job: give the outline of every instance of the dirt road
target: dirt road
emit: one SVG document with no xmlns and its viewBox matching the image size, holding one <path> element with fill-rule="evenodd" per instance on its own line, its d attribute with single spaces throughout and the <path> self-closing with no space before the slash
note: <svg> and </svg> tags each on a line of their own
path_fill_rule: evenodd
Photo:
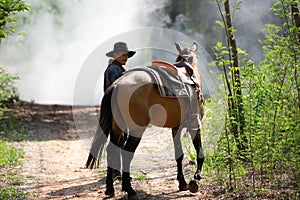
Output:
<svg viewBox="0 0 300 200">
<path fill-rule="evenodd" d="M 84 165 L 88 154 L 88 150 L 91 138 L 95 131 L 95 125 L 97 109 L 93 107 L 79 107 L 73 108 L 69 106 L 41 105 L 24 103 L 14 108 L 17 117 L 23 121 L 23 127 L 26 131 L 26 141 L 21 143 L 26 153 L 21 174 L 24 178 L 25 183 L 21 188 L 29 193 L 29 199 L 101 199 L 105 198 L 104 192 L 105 188 L 105 158 L 101 168 L 97 170 L 84 169 Z M 174 159 L 173 147 L 170 130 L 149 127 L 146 132 L 136 153 L 132 166 L 133 186 L 137 191 L 139 199 L 212 199 L 216 198 L 208 184 L 205 184 L 205 180 L 201 182 L 199 192 L 193 194 L 188 191 L 182 192 L 178 192 L 178 184 L 176 180 L 176 163 Z M 114 199 L 126 199 L 125 193 L 121 192 L 121 183 L 116 181 L 115 185 L 116 193 Z M 185 161 L 185 172 L 187 181 L 192 177 L 193 171 L 193 166 L 189 165 L 187 158 Z"/>
</svg>

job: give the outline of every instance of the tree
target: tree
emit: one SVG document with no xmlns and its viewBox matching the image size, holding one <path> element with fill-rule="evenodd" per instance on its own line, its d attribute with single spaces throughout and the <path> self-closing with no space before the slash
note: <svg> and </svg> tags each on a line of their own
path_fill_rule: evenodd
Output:
<svg viewBox="0 0 300 200">
<path fill-rule="evenodd" d="M 220 66 L 222 66 L 224 74 L 224 79 L 226 83 L 226 89 L 228 93 L 227 99 L 228 105 L 228 120 L 230 128 L 230 132 L 234 135 L 238 150 L 242 152 L 246 150 L 247 140 L 244 134 L 244 129 L 246 125 L 245 120 L 243 103 L 242 92 L 242 87 L 240 77 L 240 72 L 241 68 L 239 62 L 238 54 L 238 50 L 236 42 L 234 35 L 235 30 L 232 23 L 231 15 L 230 4 L 229 0 L 222 1 L 216 0 L 220 13 L 222 17 L 222 22 L 219 22 L 224 29 L 226 34 L 227 44 L 226 51 L 222 51 L 220 62 Z M 221 7 L 222 3 L 224 6 L 224 13 Z M 230 73 L 226 72 L 229 68 Z M 231 81 L 229 80 L 231 76 Z"/>
<path fill-rule="evenodd" d="M 18 19 L 17 14 L 18 13 L 24 11 L 29 10 L 30 7 L 23 1 L 21 0 L 0 0 L 0 41 L 1 43 L 1 39 L 6 38 L 8 35 L 9 34 L 13 33 L 16 29 L 16 25 L 15 24 Z"/>
<path fill-rule="evenodd" d="M 278 189 L 279 198 L 294 199 L 299 193 L 299 181 L 300 176 L 299 169 L 300 163 L 298 158 L 300 154 L 300 94 L 300 83 L 299 68 L 300 64 L 299 25 L 299 11 L 297 1 L 293 0 L 276 0 L 270 10 L 282 23 L 265 25 L 265 37 L 261 42 L 264 54 L 263 60 L 257 64 L 247 58 L 247 52 L 236 47 L 233 35 L 235 31 L 230 21 L 230 8 L 235 8 L 235 4 L 230 7 L 228 0 L 216 0 L 223 20 L 218 22 L 225 30 L 228 40 L 228 44 L 224 46 L 220 41 L 215 46 L 217 59 L 216 64 L 223 69 L 224 88 L 228 94 L 226 99 L 228 106 L 226 115 L 229 126 L 225 122 L 225 129 L 220 135 L 217 146 L 212 158 L 218 162 L 213 169 L 220 174 L 218 178 L 227 185 L 229 190 L 238 189 L 246 194 L 245 189 L 251 199 L 256 195 L 264 196 L 271 192 L 271 187 Z M 247 148 L 244 152 L 248 158 L 246 163 L 239 161 L 239 144 L 234 131 L 240 126 L 239 115 L 240 109 L 236 102 L 242 103 L 242 109 L 244 117 L 243 135 L 246 139 L 240 138 Z M 288 187 L 292 189 L 287 193 L 281 192 Z M 220 9 L 223 4 L 225 9 Z M 247 177 L 251 176 L 251 181 Z M 245 182 L 250 184 L 245 186 Z"/>
</svg>

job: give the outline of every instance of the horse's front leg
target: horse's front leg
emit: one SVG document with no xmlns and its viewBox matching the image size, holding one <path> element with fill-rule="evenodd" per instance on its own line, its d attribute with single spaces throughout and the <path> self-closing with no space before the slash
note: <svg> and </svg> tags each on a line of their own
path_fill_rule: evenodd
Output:
<svg viewBox="0 0 300 200">
<path fill-rule="evenodd" d="M 187 184 L 184 178 L 183 171 L 182 163 L 184 155 L 182 148 L 181 137 L 181 133 L 179 130 L 179 128 L 172 128 L 172 133 L 174 145 L 175 153 L 175 157 L 177 164 L 177 179 L 179 183 L 179 189 L 180 191 L 184 191 L 189 189 Z"/>
<path fill-rule="evenodd" d="M 192 137 L 194 136 L 193 140 L 193 144 L 197 153 L 197 169 L 194 175 L 194 179 L 199 180 L 202 178 L 201 173 L 204 160 L 204 155 L 202 147 L 201 138 L 200 129 L 195 132 L 196 133 L 191 133 Z"/>
</svg>

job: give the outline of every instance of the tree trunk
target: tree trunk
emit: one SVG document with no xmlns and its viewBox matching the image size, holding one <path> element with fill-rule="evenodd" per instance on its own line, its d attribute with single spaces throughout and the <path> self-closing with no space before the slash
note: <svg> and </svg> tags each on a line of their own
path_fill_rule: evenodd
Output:
<svg viewBox="0 0 300 200">
<path fill-rule="evenodd" d="M 242 95 L 242 91 L 240 77 L 240 71 L 236 41 L 234 37 L 233 27 L 231 17 L 229 0 L 226 0 L 224 3 L 226 19 L 227 33 L 228 44 L 230 48 L 229 49 L 231 53 L 231 58 L 229 58 L 233 61 L 230 67 L 231 67 L 232 74 L 233 78 L 233 89 L 234 101 L 235 101 L 233 110 L 229 111 L 234 115 L 235 120 L 236 118 L 236 123 L 232 124 L 233 128 L 233 132 L 238 143 L 238 147 L 240 151 L 246 150 L 247 139 L 244 134 L 245 122 L 244 111 Z"/>
<path fill-rule="evenodd" d="M 292 8 L 292 12 L 293 18 L 295 25 L 298 29 L 298 33 L 297 34 L 298 40 L 297 40 L 300 45 L 300 29 L 299 31 L 300 27 L 300 19 L 298 6 L 296 2 L 294 2 L 294 4 L 293 2 L 291 6 Z"/>
</svg>

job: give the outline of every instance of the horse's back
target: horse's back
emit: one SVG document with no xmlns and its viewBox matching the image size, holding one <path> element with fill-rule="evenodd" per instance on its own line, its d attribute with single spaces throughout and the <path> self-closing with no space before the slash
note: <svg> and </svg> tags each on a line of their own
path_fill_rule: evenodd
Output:
<svg viewBox="0 0 300 200">
<path fill-rule="evenodd" d="M 113 97 L 116 101 L 118 107 L 114 108 L 115 112 L 120 112 L 117 114 L 115 114 L 115 120 L 119 127 L 128 127 L 131 131 L 136 132 L 140 132 L 145 129 L 150 122 L 150 119 L 148 114 L 149 100 L 149 96 L 153 88 L 153 83 L 150 75 L 143 71 L 135 71 L 133 72 L 128 72 L 123 75 L 115 84 L 117 85 L 117 89 Z"/>
<path fill-rule="evenodd" d="M 148 72 L 141 69 L 128 72 L 117 82 L 118 91 L 115 97 L 117 100 L 119 109 L 121 113 L 124 123 L 127 127 L 135 129 L 141 129 L 146 127 L 150 123 L 157 126 L 164 127 L 175 127 L 179 125 L 187 111 L 188 106 L 185 99 L 167 98 L 161 96 L 158 88 L 157 84 L 153 78 Z"/>
</svg>

